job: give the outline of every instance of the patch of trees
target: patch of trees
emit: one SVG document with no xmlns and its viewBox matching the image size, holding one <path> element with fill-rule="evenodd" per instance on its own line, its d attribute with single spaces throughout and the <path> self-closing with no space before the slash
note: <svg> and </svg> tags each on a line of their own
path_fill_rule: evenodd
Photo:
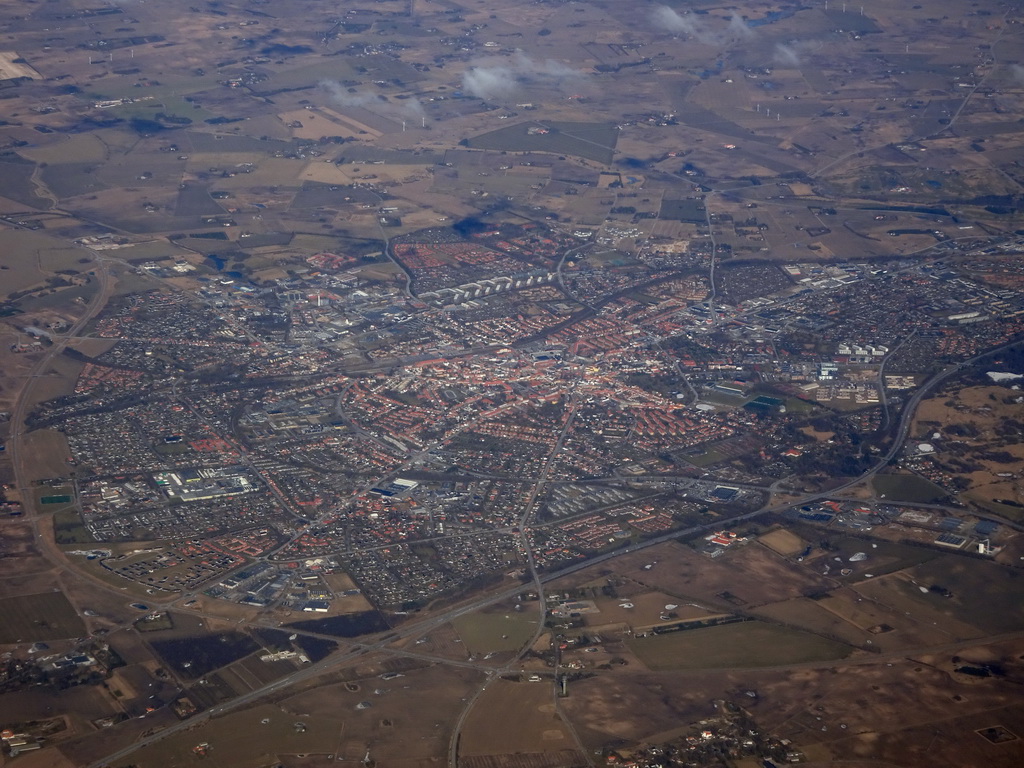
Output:
<svg viewBox="0 0 1024 768">
<path fill-rule="evenodd" d="M 978 426 L 972 422 L 965 422 L 961 423 L 954 423 L 947 426 L 946 429 L 947 434 L 963 437 L 977 437 L 980 433 Z"/>
<path fill-rule="evenodd" d="M 979 459 L 999 464 L 1013 464 L 1018 461 L 1017 457 L 1007 451 L 986 451 L 978 454 Z"/>
</svg>

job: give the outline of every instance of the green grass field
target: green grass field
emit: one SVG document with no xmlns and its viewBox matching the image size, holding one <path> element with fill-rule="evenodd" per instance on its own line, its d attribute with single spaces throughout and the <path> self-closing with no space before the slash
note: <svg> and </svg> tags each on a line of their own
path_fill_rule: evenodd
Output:
<svg viewBox="0 0 1024 768">
<path fill-rule="evenodd" d="M 947 498 L 949 494 L 938 486 L 924 478 L 914 475 L 880 475 L 875 476 L 872 481 L 875 492 L 891 501 L 902 501 L 914 503 L 934 503 L 939 502 Z"/>
<path fill-rule="evenodd" d="M 828 539 L 832 547 L 823 557 L 829 559 L 839 556 L 846 563 L 852 555 L 863 551 L 869 558 L 863 562 L 852 578 L 856 581 L 862 580 L 864 573 L 869 573 L 876 577 L 889 573 L 916 566 L 939 557 L 940 553 L 928 548 L 911 546 L 894 542 L 878 541 L 869 542 L 855 536 Z M 802 527 L 795 530 L 807 536 L 809 541 L 814 541 L 812 529 Z"/>
<path fill-rule="evenodd" d="M 991 513 L 1002 516 L 1014 521 L 1021 522 L 1024 518 L 1024 508 L 998 502 L 998 501 L 981 498 L 977 498 L 975 494 L 968 493 L 961 496 L 962 499 L 970 502 Z"/>
<path fill-rule="evenodd" d="M 174 625 L 173 619 L 170 613 L 164 611 L 150 614 L 135 622 L 133 626 L 140 632 L 152 632 L 173 629 Z"/>
<path fill-rule="evenodd" d="M 85 527 L 81 517 L 75 509 L 65 509 L 55 513 L 53 517 L 55 538 L 58 545 L 72 545 L 92 543 L 96 541 Z"/>
<path fill-rule="evenodd" d="M 0 644 L 54 640 L 82 636 L 85 632 L 85 627 L 76 610 L 62 593 L 51 592 L 0 599 Z"/>
<path fill-rule="evenodd" d="M 980 629 L 984 632 L 995 634 L 1024 630 L 1024 574 L 1017 569 L 989 562 L 948 555 L 918 565 L 908 572 L 914 584 L 900 584 L 907 596 L 925 603 L 934 609 Z M 948 590 L 947 595 L 937 590 L 922 592 L 920 588 L 933 586 Z"/>
<path fill-rule="evenodd" d="M 504 127 L 472 138 L 467 141 L 467 146 L 474 148 L 510 151 L 540 151 L 580 157 L 607 164 L 611 164 L 618 135 L 616 127 L 609 123 L 578 123 L 547 121 L 543 123 L 521 123 Z M 531 129 L 547 130 L 547 133 L 530 133 Z"/>
<path fill-rule="evenodd" d="M 536 629 L 536 615 L 532 613 L 526 614 L 509 610 L 508 612 L 492 613 L 476 613 L 455 619 L 454 624 L 468 651 L 474 655 L 518 650 L 531 639 Z"/>
<path fill-rule="evenodd" d="M 23 150 L 22 154 L 36 162 L 51 164 L 76 163 L 93 163 L 105 161 L 107 154 L 106 147 L 96 136 L 89 134 L 79 134 L 68 136 L 65 140 L 46 146 Z"/>
<path fill-rule="evenodd" d="M 654 670 L 721 668 L 749 668 L 783 665 L 843 658 L 849 654 L 850 647 L 812 634 L 757 621 L 745 622 L 631 639 L 628 643 L 631 649 L 645 665 Z"/>
<path fill-rule="evenodd" d="M 724 460 L 726 455 L 718 451 L 713 449 L 693 455 L 684 455 L 683 458 L 690 463 L 701 468 L 709 466 Z"/>
</svg>

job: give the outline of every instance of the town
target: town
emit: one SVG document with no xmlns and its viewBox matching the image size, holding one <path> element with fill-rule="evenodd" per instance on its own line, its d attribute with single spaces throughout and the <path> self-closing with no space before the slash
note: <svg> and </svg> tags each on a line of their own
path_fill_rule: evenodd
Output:
<svg viewBox="0 0 1024 768">
<path fill-rule="evenodd" d="M 186 765 L 501 768 L 822 764 L 1019 765 L 1024 646 L 1024 234 L 1020 135 L 1024 101 L 1021 19 L 1013 6 L 742 2 L 734 8 L 696 4 L 398 0 L 328 5 L 304 2 L 0 3 L 0 530 L 0 749 L 13 765 L 161 768 Z"/>
</svg>

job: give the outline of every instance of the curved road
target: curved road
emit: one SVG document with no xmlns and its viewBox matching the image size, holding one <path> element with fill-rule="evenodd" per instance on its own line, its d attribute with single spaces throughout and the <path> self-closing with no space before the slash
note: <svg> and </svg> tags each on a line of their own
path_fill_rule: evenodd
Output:
<svg viewBox="0 0 1024 768">
<path fill-rule="evenodd" d="M 313 678 L 368 654 L 385 650 L 397 640 L 420 636 L 456 618 L 522 593 L 528 586 L 523 583 L 480 597 L 437 614 L 413 621 L 372 641 L 354 646 L 351 650 L 313 664 L 224 704 L 150 735 L 93 763 L 89 768 L 98 768 L 123 759 L 135 751 L 293 685 Z M 806 495 L 796 500 L 762 508 L 729 519 L 663 534 L 641 543 L 571 564 L 558 570 L 542 575 L 532 571 L 534 585 L 540 588 L 545 583 L 603 563 L 617 557 L 729 524 L 733 524 L 798 505 L 819 500 L 860 483 L 882 470 L 902 449 L 919 403 L 942 382 L 980 360 L 1021 343 L 1015 340 L 943 369 L 926 382 L 905 404 L 889 450 L 867 471 L 835 488 Z M 100 283 L 100 289 L 81 318 L 44 355 L 30 370 L 28 379 L 39 376 L 46 367 L 105 305 L 112 291 L 111 275 L 103 261 L 97 257 L 96 275 Z M 19 397 L 12 415 L 13 428 L 9 444 L 13 461 L 16 485 L 27 509 L 31 509 L 33 489 L 29 481 L 23 452 L 24 422 L 31 398 L 31 387 L 26 385 Z M 53 541 L 39 533 L 40 515 L 33 510 L 29 518 L 44 555 L 62 570 L 69 569 Z M 480 669 L 489 673 L 488 682 L 500 671 L 511 669 L 515 662 L 499 669 Z M 449 758 L 456 757 L 457 739 L 453 738 Z M 463 713 L 463 719 L 472 707 L 468 705 Z"/>
<path fill-rule="evenodd" d="M 61 336 L 56 338 L 52 345 L 28 372 L 25 385 L 19 393 L 11 418 L 11 433 L 7 443 L 14 475 L 14 483 L 20 497 L 23 511 L 31 525 L 34 539 L 42 555 L 62 572 L 75 572 L 64 559 L 54 539 L 40 534 L 40 521 L 43 514 L 35 509 L 33 487 L 29 479 L 23 447 L 26 430 L 25 419 L 34 394 L 32 380 L 42 375 L 53 359 L 62 352 L 71 339 L 78 336 L 85 327 L 105 306 L 113 291 L 113 282 L 106 263 L 99 254 L 91 251 L 96 265 L 94 272 L 99 284 L 99 288 L 83 315 Z"/>
<path fill-rule="evenodd" d="M 384 651 L 396 640 L 420 636 L 458 617 L 516 596 L 530 587 L 524 584 L 511 587 L 478 598 L 435 615 L 411 622 L 398 629 L 340 655 L 330 657 L 194 717 L 173 725 L 114 752 L 85 768 L 101 768 L 124 758 L 141 748 L 154 744 L 168 737 L 238 708 L 297 683 L 305 681 L 375 651 Z M 917 407 L 921 400 L 945 380 L 980 360 L 1021 343 L 1018 339 L 943 369 L 926 382 L 905 405 L 890 449 L 867 471 L 835 488 L 813 493 L 785 503 L 769 506 L 728 519 L 720 519 L 712 523 L 670 532 L 624 548 L 571 564 L 559 570 L 537 576 L 537 583 L 546 583 L 600 564 L 626 554 L 643 550 L 678 538 L 691 536 L 730 524 L 746 521 L 762 515 L 823 499 L 869 479 L 885 467 L 901 451 Z M 487 681 L 467 705 L 460 718 L 460 726 L 483 690 L 500 670 L 489 668 Z M 452 738 L 448 762 L 457 757 L 457 739 Z"/>
</svg>

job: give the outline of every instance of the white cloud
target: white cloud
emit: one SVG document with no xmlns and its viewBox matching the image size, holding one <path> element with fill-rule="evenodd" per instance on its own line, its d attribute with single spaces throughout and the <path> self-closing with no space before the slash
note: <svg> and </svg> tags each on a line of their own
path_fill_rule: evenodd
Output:
<svg viewBox="0 0 1024 768">
<path fill-rule="evenodd" d="M 554 60 L 534 60 L 520 50 L 511 57 L 494 60 L 481 60 L 475 63 L 463 74 L 462 87 L 469 94 L 485 100 L 498 100 L 511 97 L 519 90 L 532 84 L 578 89 L 586 77 L 582 73 Z"/>
<path fill-rule="evenodd" d="M 801 62 L 800 56 L 795 47 L 780 43 L 776 45 L 773 55 L 773 59 L 778 65 L 792 67 L 798 67 Z"/>
<path fill-rule="evenodd" d="M 666 6 L 659 6 L 652 12 L 651 19 L 656 27 L 673 34 L 688 36 L 705 45 L 720 47 L 753 37 L 754 31 L 737 12 L 732 12 L 725 29 L 716 29 L 708 20 L 711 16 L 691 14 L 681 14 Z"/>
<path fill-rule="evenodd" d="M 363 107 L 382 116 L 398 120 L 415 119 L 421 119 L 425 114 L 422 104 L 415 98 L 389 100 L 381 94 L 352 91 L 336 81 L 323 80 L 318 84 L 328 92 L 332 102 L 342 107 Z"/>
</svg>

